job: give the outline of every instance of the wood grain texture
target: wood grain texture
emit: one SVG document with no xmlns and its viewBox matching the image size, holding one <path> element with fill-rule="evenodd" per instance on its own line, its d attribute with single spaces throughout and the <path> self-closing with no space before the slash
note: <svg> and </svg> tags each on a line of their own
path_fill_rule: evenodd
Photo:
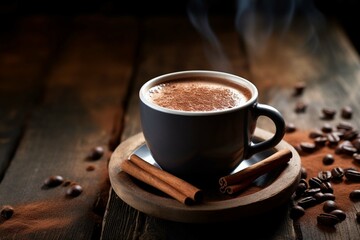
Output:
<svg viewBox="0 0 360 240">
<path fill-rule="evenodd" d="M 34 107 L 42 98 L 44 82 L 51 67 L 67 35 L 66 24 L 67 26 L 67 20 L 61 21 L 56 18 L 40 17 L 6 18 L 7 25 L 2 27 L 0 46 L 0 130 L 0 181 L 15 151 L 28 117 Z"/>
<path fill-rule="evenodd" d="M 0 234 L 2 239 L 22 239 L 26 238 L 49 239 L 85 239 L 98 238 L 109 187 L 107 168 L 109 154 L 108 143 L 114 123 L 114 117 L 124 101 L 131 76 L 137 38 L 137 23 L 131 18 L 106 18 L 99 16 L 85 16 L 72 19 L 69 36 L 55 64 L 44 81 L 44 90 L 43 99 L 32 113 L 23 137 L 0 187 L 0 205 L 10 204 L 15 208 L 15 214 L 11 219 L 0 224 Z M 42 189 L 43 181 L 51 175 L 62 175 L 67 181 L 79 183 L 83 188 L 82 194 L 74 199 L 67 198 L 65 194 L 68 187 L 59 186 L 53 189 Z M 100 160 L 91 161 L 86 158 L 94 146 L 104 146 L 105 154 Z M 88 166 L 93 166 L 93 171 L 87 171 Z M 117 121 L 122 121 L 120 115 Z"/>
</svg>

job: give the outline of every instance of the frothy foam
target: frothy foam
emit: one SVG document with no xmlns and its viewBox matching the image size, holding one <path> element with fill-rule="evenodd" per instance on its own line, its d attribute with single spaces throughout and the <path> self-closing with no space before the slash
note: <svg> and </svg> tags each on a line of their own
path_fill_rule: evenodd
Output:
<svg viewBox="0 0 360 240">
<path fill-rule="evenodd" d="M 147 99 L 162 107 L 176 110 L 196 112 L 201 111 L 199 112 L 210 111 L 215 111 L 227 109 L 242 105 L 248 101 L 251 97 L 250 90 L 237 84 L 233 84 L 214 78 L 188 78 L 184 79 L 162 83 L 153 87 L 148 90 Z"/>
</svg>

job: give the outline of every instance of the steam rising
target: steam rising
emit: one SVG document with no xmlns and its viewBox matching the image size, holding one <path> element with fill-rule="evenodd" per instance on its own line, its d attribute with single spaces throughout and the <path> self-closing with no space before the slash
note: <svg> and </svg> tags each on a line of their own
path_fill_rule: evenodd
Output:
<svg viewBox="0 0 360 240">
<path fill-rule="evenodd" d="M 310 46 L 313 51 L 319 47 L 319 36 L 325 25 L 325 20 L 314 4 L 312 0 L 236 0 L 235 5 L 235 14 L 234 19 L 235 29 L 246 45 L 251 50 L 252 54 L 261 53 L 266 48 L 266 44 L 271 35 L 275 33 L 284 40 L 290 29 L 300 32 L 303 39 L 301 48 Z M 193 25 L 204 38 L 211 46 L 210 51 L 206 52 L 213 67 L 223 70 L 229 70 L 231 67 L 222 49 L 221 44 L 211 28 L 209 21 L 208 11 L 210 6 L 214 1 L 198 0 L 190 0 L 188 7 L 188 12 L 189 18 Z M 229 1 L 221 1 L 225 4 L 229 4 Z M 302 21 L 293 21 L 297 18 Z"/>
</svg>

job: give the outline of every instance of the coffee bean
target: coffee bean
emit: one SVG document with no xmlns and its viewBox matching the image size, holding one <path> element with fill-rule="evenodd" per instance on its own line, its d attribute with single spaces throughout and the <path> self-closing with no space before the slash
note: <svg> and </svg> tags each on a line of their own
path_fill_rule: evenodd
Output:
<svg viewBox="0 0 360 240">
<path fill-rule="evenodd" d="M 356 182 L 360 182 L 360 172 L 355 170 L 349 169 L 350 170 L 346 170 L 344 174 L 346 178 L 350 181 Z"/>
<path fill-rule="evenodd" d="M 359 153 L 355 153 L 354 155 L 353 153 L 353 159 L 356 163 L 360 163 L 360 154 Z"/>
<path fill-rule="evenodd" d="M 298 113 L 304 113 L 306 110 L 307 106 L 308 105 L 301 101 L 298 101 L 295 106 L 295 112 Z"/>
<path fill-rule="evenodd" d="M 357 190 L 352 190 L 354 191 L 350 192 L 349 197 L 351 200 L 360 200 L 360 189 L 355 189 Z"/>
<path fill-rule="evenodd" d="M 309 187 L 312 188 L 320 188 L 322 183 L 321 179 L 320 179 L 317 177 L 313 177 L 309 179 L 308 184 L 309 182 Z"/>
<path fill-rule="evenodd" d="M 301 142 L 300 145 L 301 150 L 307 153 L 311 153 L 315 151 L 316 149 L 316 145 L 314 143 L 306 142 Z"/>
<path fill-rule="evenodd" d="M 311 131 L 309 135 L 310 138 L 314 139 L 320 137 L 324 137 L 324 135 L 322 131 L 318 129 Z"/>
<path fill-rule="evenodd" d="M 328 213 L 338 208 L 338 207 L 335 201 L 331 200 L 328 200 L 324 202 L 323 208 L 324 212 Z"/>
<path fill-rule="evenodd" d="M 307 188 L 309 187 L 307 181 L 306 180 L 306 176 L 305 178 L 301 178 L 299 182 L 299 184 L 302 183 L 306 185 L 306 189 Z"/>
<path fill-rule="evenodd" d="M 58 186 L 62 184 L 64 180 L 62 176 L 57 175 L 55 176 L 51 176 L 46 179 L 45 178 L 44 185 L 46 187 L 54 187 Z"/>
<path fill-rule="evenodd" d="M 295 191 L 296 196 L 298 197 L 302 195 L 307 189 L 307 187 L 305 183 L 299 183 Z"/>
<path fill-rule="evenodd" d="M 342 108 L 341 111 L 341 117 L 345 119 L 351 119 L 352 117 L 353 111 L 351 107 L 350 106 L 346 106 Z"/>
<path fill-rule="evenodd" d="M 302 195 L 305 197 L 308 196 L 313 196 L 317 193 L 321 192 L 321 188 L 309 188 L 311 189 L 306 189 Z"/>
<path fill-rule="evenodd" d="M 332 176 L 331 171 L 320 171 L 318 174 L 318 178 L 323 181 L 328 181 L 330 180 Z"/>
<path fill-rule="evenodd" d="M 12 206 L 8 205 L 4 205 L 1 209 L 0 215 L 2 215 L 0 216 L 7 220 L 11 218 L 14 213 L 14 208 Z"/>
<path fill-rule="evenodd" d="M 358 137 L 352 141 L 353 146 L 359 151 L 360 151 L 360 138 Z"/>
<path fill-rule="evenodd" d="M 324 196 L 325 196 L 323 192 L 319 192 L 313 195 L 315 196 L 313 196 L 317 201 L 319 203 L 324 202 L 326 200 Z"/>
<path fill-rule="evenodd" d="M 321 127 L 322 132 L 327 133 L 331 133 L 333 130 L 332 126 L 330 124 L 326 123 L 322 126 L 322 129 Z"/>
<path fill-rule="evenodd" d="M 286 124 L 285 128 L 285 132 L 287 133 L 291 133 L 296 131 L 296 127 L 295 124 L 291 123 L 287 123 L 289 124 Z"/>
<path fill-rule="evenodd" d="M 356 219 L 359 224 L 360 222 L 360 212 L 357 212 L 356 215 Z"/>
<path fill-rule="evenodd" d="M 352 156 L 357 153 L 357 149 L 355 147 L 346 145 L 343 145 L 341 148 L 341 152 L 346 155 L 351 156 Z"/>
<path fill-rule="evenodd" d="M 305 214 L 305 212 L 304 208 L 298 205 L 296 205 L 292 207 L 290 211 L 290 218 L 294 219 L 294 220 L 299 218 Z"/>
<path fill-rule="evenodd" d="M 316 205 L 317 204 L 317 200 L 313 197 L 312 196 L 308 196 L 308 197 L 301 198 L 297 203 L 297 204 L 305 209 Z"/>
<path fill-rule="evenodd" d="M 328 145 L 331 147 L 338 145 L 340 141 L 340 138 L 337 134 L 333 133 L 329 133 L 328 135 L 327 133 Z"/>
<path fill-rule="evenodd" d="M 339 223 L 340 221 L 340 220 L 336 215 L 328 213 L 322 213 L 317 216 L 317 223 L 321 225 L 329 226 L 333 226 Z"/>
<path fill-rule="evenodd" d="M 347 130 L 351 130 L 353 129 L 353 125 L 351 123 L 347 122 L 343 122 L 345 121 L 341 122 L 337 125 L 337 129 Z"/>
<path fill-rule="evenodd" d="M 326 137 L 316 137 L 314 140 L 314 142 L 317 147 L 321 147 L 325 146 L 328 140 L 328 138 Z"/>
<path fill-rule="evenodd" d="M 302 167 L 301 168 L 301 179 L 306 179 L 307 177 L 307 172 L 306 168 Z"/>
<path fill-rule="evenodd" d="M 336 167 L 331 170 L 332 178 L 333 181 L 341 181 L 344 175 L 344 170 L 340 167 Z"/>
<path fill-rule="evenodd" d="M 334 162 L 334 158 L 332 154 L 327 154 L 323 157 L 322 161 L 324 165 L 330 165 Z"/>
<path fill-rule="evenodd" d="M 76 197 L 80 195 L 82 193 L 83 189 L 79 184 L 74 184 L 72 185 L 67 189 L 66 194 L 67 196 L 72 197 Z"/>
<path fill-rule="evenodd" d="M 335 195 L 332 193 L 324 193 L 323 199 L 325 200 L 323 201 L 330 200 L 335 200 Z"/>
<path fill-rule="evenodd" d="M 349 140 L 351 141 L 355 139 L 359 134 L 360 133 L 356 130 L 350 130 L 346 132 L 345 132 L 343 136 L 344 141 L 345 140 Z"/>
<path fill-rule="evenodd" d="M 344 221 L 346 219 L 346 215 L 345 212 L 339 209 L 336 209 L 330 212 L 330 214 L 332 214 L 338 217 L 340 221 Z"/>
<path fill-rule="evenodd" d="M 91 160 L 97 160 L 101 158 L 103 156 L 104 152 L 105 152 L 103 147 L 102 146 L 98 146 L 93 148 L 92 148 L 87 158 Z"/>
<path fill-rule="evenodd" d="M 336 113 L 336 110 L 331 108 L 323 108 L 322 111 L 324 120 L 325 119 L 333 119 Z"/>
<path fill-rule="evenodd" d="M 324 182 L 320 185 L 322 186 L 320 187 L 322 192 L 325 193 L 333 193 L 334 191 L 332 187 L 330 182 Z"/>
<path fill-rule="evenodd" d="M 302 95 L 306 86 L 304 82 L 302 81 L 300 81 L 296 83 L 294 87 L 294 96 L 298 96 Z"/>
</svg>

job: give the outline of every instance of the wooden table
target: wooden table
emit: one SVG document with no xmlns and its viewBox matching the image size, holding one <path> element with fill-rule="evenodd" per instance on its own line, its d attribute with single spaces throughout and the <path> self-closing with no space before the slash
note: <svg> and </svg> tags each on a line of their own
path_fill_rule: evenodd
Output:
<svg viewBox="0 0 360 240">
<path fill-rule="evenodd" d="M 145 81 L 162 74 L 175 71 L 195 69 L 205 69 L 226 71 L 247 78 L 258 86 L 260 93 L 260 102 L 270 104 L 279 109 L 288 123 L 293 122 L 299 129 L 310 130 L 324 122 L 319 117 L 323 107 L 338 109 L 348 104 L 354 109 L 353 122 L 356 127 L 360 127 L 360 93 L 360 59 L 339 25 L 329 20 L 311 36 L 310 25 L 300 25 L 296 28 L 289 28 L 287 32 L 276 31 L 267 36 L 260 30 L 249 36 L 241 35 L 234 29 L 232 17 L 211 17 L 211 24 L 223 51 L 221 56 L 211 40 L 202 37 L 185 17 L 146 17 L 142 18 L 93 15 L 67 17 L 34 16 L 11 18 L 2 26 L 0 41 L 0 205 L 12 205 L 15 211 L 12 219 L 0 222 L 0 239 L 188 239 L 225 238 L 242 234 L 255 239 L 345 239 L 360 239 L 360 226 L 350 217 L 329 232 L 310 222 L 295 222 L 289 216 L 290 203 L 275 209 L 269 213 L 243 221 L 237 220 L 224 223 L 200 224 L 181 223 L 155 218 L 134 209 L 122 201 L 111 188 L 108 177 L 107 164 L 113 150 L 122 142 L 140 132 L 138 105 L 138 90 Z M 42 187 L 45 179 L 53 175 L 62 175 L 66 181 L 79 183 L 84 189 L 78 197 L 66 198 L 67 187 L 62 186 L 46 189 Z M 94 146 L 103 146 L 107 152 L 98 161 L 85 158 Z M 301 97 L 292 97 L 295 84 L 301 81 L 306 82 L 306 90 Z M 300 114 L 293 110 L 299 100 L 308 104 L 305 113 Z M 272 126 L 266 119 L 259 119 L 259 126 L 271 130 Z M 355 202 L 350 215 L 360 210 L 360 202 Z"/>
</svg>

